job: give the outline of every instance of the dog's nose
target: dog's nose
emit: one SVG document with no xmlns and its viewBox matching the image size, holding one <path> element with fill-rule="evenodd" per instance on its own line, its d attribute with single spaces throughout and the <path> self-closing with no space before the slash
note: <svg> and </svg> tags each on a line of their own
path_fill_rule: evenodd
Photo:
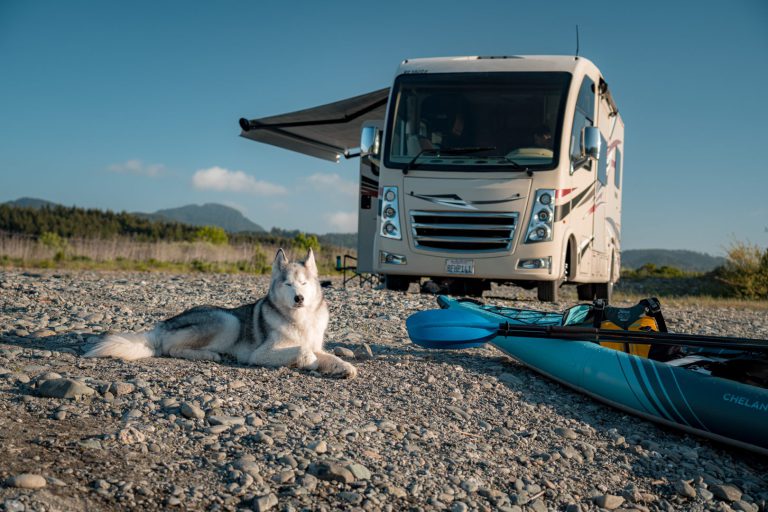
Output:
<svg viewBox="0 0 768 512">
<path fill-rule="evenodd" d="M 304 301 L 304 297 L 301 295 L 296 295 L 294 298 L 294 302 L 298 305 L 302 305 Z"/>
</svg>

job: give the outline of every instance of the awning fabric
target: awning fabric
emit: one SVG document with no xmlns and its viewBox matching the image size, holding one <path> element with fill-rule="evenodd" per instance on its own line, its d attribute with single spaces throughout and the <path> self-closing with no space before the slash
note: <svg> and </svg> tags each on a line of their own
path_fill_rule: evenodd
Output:
<svg viewBox="0 0 768 512">
<path fill-rule="evenodd" d="M 356 156 L 352 151 L 359 147 L 361 125 L 368 120 L 384 119 L 389 87 L 358 96 L 304 110 L 252 120 L 240 119 L 241 133 L 242 137 L 331 161 L 337 161 L 342 156 L 349 157 Z"/>
</svg>

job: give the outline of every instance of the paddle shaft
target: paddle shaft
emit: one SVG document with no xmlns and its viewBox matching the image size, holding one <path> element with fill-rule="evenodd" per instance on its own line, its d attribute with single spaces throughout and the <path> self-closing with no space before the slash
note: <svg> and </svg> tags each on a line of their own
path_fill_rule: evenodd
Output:
<svg viewBox="0 0 768 512">
<path fill-rule="evenodd" d="M 732 338 L 713 336 L 663 333 L 652 331 L 623 331 L 582 327 L 542 326 L 524 326 L 512 325 L 506 322 L 499 325 L 498 335 L 507 336 L 522 336 L 544 338 L 552 337 L 595 342 L 605 341 L 635 344 L 662 345 L 679 345 L 730 350 L 763 351 L 768 352 L 768 343 L 762 340 L 748 339 L 742 339 L 734 342 Z"/>
</svg>

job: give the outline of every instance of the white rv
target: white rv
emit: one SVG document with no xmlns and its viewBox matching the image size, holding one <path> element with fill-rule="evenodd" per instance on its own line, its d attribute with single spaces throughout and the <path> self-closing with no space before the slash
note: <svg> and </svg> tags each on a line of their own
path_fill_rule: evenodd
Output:
<svg viewBox="0 0 768 512">
<path fill-rule="evenodd" d="M 244 137 L 330 160 L 360 156 L 358 270 L 382 275 L 388 289 L 406 290 L 411 282 L 427 278 L 445 285 L 453 293 L 479 296 L 493 282 L 536 288 L 541 301 L 556 301 L 561 284 L 576 284 L 580 299 L 609 298 L 620 269 L 621 188 L 624 146 L 624 126 L 605 80 L 596 66 L 585 58 L 569 56 L 508 56 L 415 59 L 401 62 L 392 87 L 327 105 L 292 113 L 240 122 Z"/>
</svg>

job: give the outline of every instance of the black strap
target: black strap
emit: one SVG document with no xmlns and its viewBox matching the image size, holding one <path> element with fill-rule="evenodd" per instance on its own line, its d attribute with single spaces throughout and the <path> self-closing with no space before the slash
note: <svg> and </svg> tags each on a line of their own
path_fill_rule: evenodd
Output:
<svg viewBox="0 0 768 512">
<path fill-rule="evenodd" d="M 593 303 L 593 309 L 592 307 L 593 315 L 593 327 L 598 329 L 601 327 L 602 323 L 605 318 L 605 314 L 606 302 L 604 299 L 595 299 Z"/>
<path fill-rule="evenodd" d="M 655 297 L 640 300 L 640 304 L 643 304 L 646 308 L 647 314 L 655 319 L 660 332 L 668 332 L 667 326 L 662 314 L 661 310 L 661 306 L 659 300 Z"/>
</svg>

